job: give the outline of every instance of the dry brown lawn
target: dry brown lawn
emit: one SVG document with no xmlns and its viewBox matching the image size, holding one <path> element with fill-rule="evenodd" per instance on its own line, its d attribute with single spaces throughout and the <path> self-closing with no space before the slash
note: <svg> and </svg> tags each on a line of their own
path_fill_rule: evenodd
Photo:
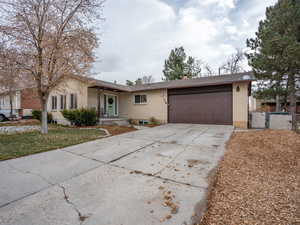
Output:
<svg viewBox="0 0 300 225">
<path fill-rule="evenodd" d="M 300 225 L 300 135 L 290 131 L 283 131 L 265 130 L 263 131 L 239 132 L 235 133 L 228 144 L 226 153 L 224 159 L 221 163 L 216 176 L 212 191 L 209 196 L 208 210 L 200 224 L 203 225 L 238 225 L 247 224 L 252 225 L 256 224 L 273 225 Z"/>
</svg>

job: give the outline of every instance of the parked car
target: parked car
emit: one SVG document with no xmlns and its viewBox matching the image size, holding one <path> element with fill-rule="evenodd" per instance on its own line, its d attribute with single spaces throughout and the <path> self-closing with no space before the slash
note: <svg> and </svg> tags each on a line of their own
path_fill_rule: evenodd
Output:
<svg viewBox="0 0 300 225">
<path fill-rule="evenodd" d="M 5 115 L 0 113 L 0 122 L 8 121 L 9 120 Z"/>
<path fill-rule="evenodd" d="M 6 118 L 12 118 L 17 117 L 18 113 L 17 114 L 17 110 L 13 109 L 12 114 L 11 116 L 11 112 L 10 109 L 0 109 L 0 114 L 4 115 Z"/>
</svg>

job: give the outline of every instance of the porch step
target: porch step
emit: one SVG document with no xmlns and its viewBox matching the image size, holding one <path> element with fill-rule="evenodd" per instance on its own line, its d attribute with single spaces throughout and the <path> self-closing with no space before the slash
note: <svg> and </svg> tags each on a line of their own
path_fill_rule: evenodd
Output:
<svg viewBox="0 0 300 225">
<path fill-rule="evenodd" d="M 99 119 L 99 125 L 113 125 L 124 126 L 128 126 L 130 125 L 128 119 L 122 118 L 101 118 L 103 119 Z"/>
</svg>

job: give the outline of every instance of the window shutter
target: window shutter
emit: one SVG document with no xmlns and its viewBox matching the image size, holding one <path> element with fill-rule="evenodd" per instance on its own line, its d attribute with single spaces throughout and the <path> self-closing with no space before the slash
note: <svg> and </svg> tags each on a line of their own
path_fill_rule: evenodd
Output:
<svg viewBox="0 0 300 225">
<path fill-rule="evenodd" d="M 141 95 L 141 103 L 147 103 L 147 96 L 145 95 Z"/>
</svg>

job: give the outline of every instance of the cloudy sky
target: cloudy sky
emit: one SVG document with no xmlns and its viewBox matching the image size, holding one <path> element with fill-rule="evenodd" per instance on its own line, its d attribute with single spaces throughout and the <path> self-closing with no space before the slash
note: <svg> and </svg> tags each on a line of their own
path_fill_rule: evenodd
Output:
<svg viewBox="0 0 300 225">
<path fill-rule="evenodd" d="M 144 75 L 152 75 L 156 81 L 160 81 L 163 75 L 162 73 L 164 62 L 173 48 L 179 46 L 183 46 L 187 54 L 202 60 L 210 65 L 216 70 L 225 61 L 226 57 L 234 52 L 236 48 L 246 48 L 245 42 L 247 38 L 253 37 L 258 25 L 258 21 L 264 18 L 265 8 L 275 3 L 277 0 L 155 0 L 107 0 L 105 4 L 103 12 L 105 19 L 97 28 L 97 33 L 101 42 L 100 46 L 96 51 L 97 61 L 94 66 L 93 71 L 99 79 L 110 81 L 116 80 L 119 83 L 123 83 L 128 79 L 133 80 Z"/>
</svg>

